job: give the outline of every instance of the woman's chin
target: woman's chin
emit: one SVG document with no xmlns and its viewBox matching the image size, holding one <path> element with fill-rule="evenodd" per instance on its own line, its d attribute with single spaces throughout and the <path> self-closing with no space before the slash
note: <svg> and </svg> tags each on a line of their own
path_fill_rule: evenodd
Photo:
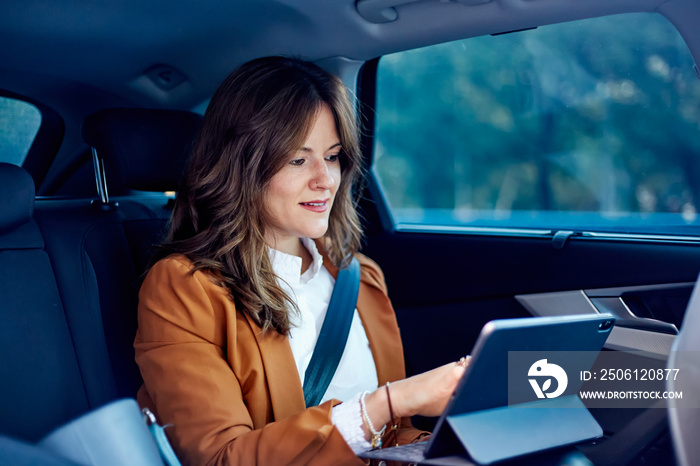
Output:
<svg viewBox="0 0 700 466">
<path fill-rule="evenodd" d="M 328 225 L 327 224 L 324 226 L 320 226 L 317 228 L 310 229 L 307 236 L 308 237 L 312 239 L 317 239 L 323 237 L 327 233 L 328 229 Z"/>
</svg>

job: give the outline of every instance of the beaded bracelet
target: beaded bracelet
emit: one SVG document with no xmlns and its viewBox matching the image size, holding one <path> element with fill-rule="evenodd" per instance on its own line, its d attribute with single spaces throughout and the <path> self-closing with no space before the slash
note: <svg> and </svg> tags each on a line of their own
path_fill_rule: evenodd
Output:
<svg viewBox="0 0 700 466">
<path fill-rule="evenodd" d="M 385 424 L 380 431 L 376 431 L 367 412 L 365 398 L 368 393 L 367 391 L 362 393 L 360 398 L 360 402 L 362 414 L 362 418 L 366 423 L 372 436 L 371 441 L 371 448 L 376 449 L 381 448 L 382 444 L 382 437 L 387 429 Z"/>
</svg>

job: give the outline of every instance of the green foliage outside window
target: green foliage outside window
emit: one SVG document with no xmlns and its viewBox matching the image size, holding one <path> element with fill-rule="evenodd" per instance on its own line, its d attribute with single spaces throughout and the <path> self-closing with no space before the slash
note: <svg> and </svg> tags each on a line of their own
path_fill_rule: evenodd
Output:
<svg viewBox="0 0 700 466">
<path fill-rule="evenodd" d="M 692 57 L 678 32 L 659 14 L 636 13 L 561 24 L 504 35 L 479 37 L 381 57 L 378 68 L 375 140 L 375 170 L 397 221 L 472 224 L 481 222 L 525 226 L 541 225 L 542 218 L 556 218 L 559 224 L 590 223 L 591 218 L 613 222 L 649 224 L 650 213 L 675 214 L 653 217 L 653 222 L 683 225 L 695 222 L 700 203 L 700 82 L 694 72 Z"/>
</svg>

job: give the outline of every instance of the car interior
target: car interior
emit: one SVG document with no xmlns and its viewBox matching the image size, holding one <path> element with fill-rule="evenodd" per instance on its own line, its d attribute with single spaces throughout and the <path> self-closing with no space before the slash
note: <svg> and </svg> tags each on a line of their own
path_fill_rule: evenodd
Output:
<svg viewBox="0 0 700 466">
<path fill-rule="evenodd" d="M 700 270 L 700 100 L 700 0 L 358 0 L 352 1 L 288 0 L 169 2 L 161 0 L 97 3 L 6 0 L 0 7 L 0 456 L 8 464 L 53 464 L 50 457 L 22 463 L 24 451 L 59 426 L 118 399 L 135 397 L 141 381 L 133 350 L 139 287 L 153 251 L 163 237 L 187 155 L 211 96 L 226 75 L 250 59 L 277 54 L 310 59 L 342 79 L 356 100 L 366 173 L 360 206 L 365 231 L 362 252 L 381 265 L 401 331 L 407 375 L 423 372 L 468 354 L 486 322 L 504 318 L 610 313 L 617 319 L 604 351 L 642 353 L 650 361 L 691 375 L 680 385 L 667 380 L 668 390 L 682 390 L 687 398 L 700 392 L 699 304 L 690 299 Z M 604 432 L 602 439 L 575 447 L 591 465 L 700 464 L 700 406 L 670 402 L 646 408 L 590 408 Z M 414 424 L 430 431 L 436 419 L 415 417 Z"/>
</svg>

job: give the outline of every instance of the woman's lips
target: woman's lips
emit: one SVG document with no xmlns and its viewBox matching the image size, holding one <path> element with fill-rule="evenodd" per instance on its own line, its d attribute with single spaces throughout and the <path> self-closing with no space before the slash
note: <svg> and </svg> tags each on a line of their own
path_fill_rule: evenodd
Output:
<svg viewBox="0 0 700 466">
<path fill-rule="evenodd" d="M 306 202 L 299 203 L 299 205 L 308 210 L 314 212 L 321 213 L 325 212 L 328 208 L 328 199 L 324 200 L 317 200 Z"/>
</svg>

